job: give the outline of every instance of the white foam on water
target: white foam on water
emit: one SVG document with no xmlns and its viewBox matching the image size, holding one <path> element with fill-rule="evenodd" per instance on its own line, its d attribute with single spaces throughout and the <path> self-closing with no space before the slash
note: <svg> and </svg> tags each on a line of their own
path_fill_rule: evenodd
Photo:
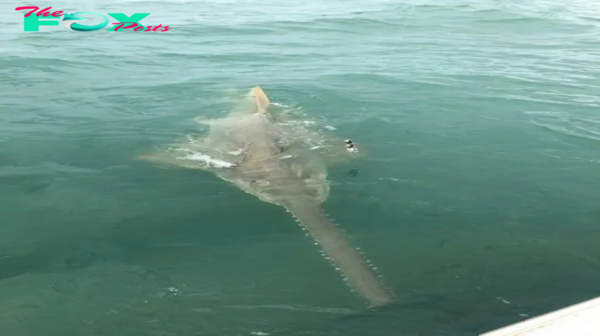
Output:
<svg viewBox="0 0 600 336">
<path fill-rule="evenodd" d="M 186 138 L 188 139 L 189 143 L 195 144 L 196 143 L 197 143 L 196 139 L 194 139 L 191 135 L 187 135 Z"/>
<path fill-rule="evenodd" d="M 200 161 L 210 166 L 216 167 L 219 168 L 231 168 L 236 166 L 236 164 L 221 160 L 215 159 L 207 155 L 200 153 L 191 153 L 181 158 L 178 159 L 184 159 L 196 161 Z"/>
</svg>

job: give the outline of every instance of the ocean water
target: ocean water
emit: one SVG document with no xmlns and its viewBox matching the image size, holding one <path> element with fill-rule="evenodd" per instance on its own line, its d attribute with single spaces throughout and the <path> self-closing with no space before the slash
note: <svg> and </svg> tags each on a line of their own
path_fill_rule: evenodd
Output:
<svg viewBox="0 0 600 336">
<path fill-rule="evenodd" d="M 4 0 L 1 7 L 0 64 L 0 334 L 13 336 L 148 335 L 326 335 L 471 336 L 600 295 L 600 204 L 600 42 L 600 5 L 588 0 L 463 0 L 201 1 L 107 1 L 27 3 Z M 229 96 L 260 84 L 275 102 L 301 110 L 307 119 L 331 128 L 336 136 L 353 139 L 369 155 L 329 169 L 331 193 L 324 207 L 371 260 L 396 296 L 396 303 L 379 311 L 368 310 L 364 301 L 353 294 L 284 209 L 262 202 L 202 170 L 166 169 L 133 158 L 201 130 L 192 118 L 221 116 L 231 108 Z M 170 25 L 169 32 L 73 32 L 61 26 L 42 26 L 39 32 L 23 32 L 23 17 L 14 8 L 27 5 L 48 6 L 69 12 L 152 13 L 141 23 Z"/>
</svg>

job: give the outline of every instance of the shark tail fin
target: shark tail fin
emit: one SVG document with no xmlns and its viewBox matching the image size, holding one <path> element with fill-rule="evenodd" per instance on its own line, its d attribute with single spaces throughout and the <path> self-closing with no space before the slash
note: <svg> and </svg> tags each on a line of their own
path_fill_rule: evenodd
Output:
<svg viewBox="0 0 600 336">
<path fill-rule="evenodd" d="M 270 101 L 265 92 L 258 86 L 252 89 L 252 91 L 253 97 L 254 95 L 255 104 L 257 108 L 257 112 L 262 113 L 266 113 L 267 111 L 268 106 L 270 105 Z"/>
</svg>

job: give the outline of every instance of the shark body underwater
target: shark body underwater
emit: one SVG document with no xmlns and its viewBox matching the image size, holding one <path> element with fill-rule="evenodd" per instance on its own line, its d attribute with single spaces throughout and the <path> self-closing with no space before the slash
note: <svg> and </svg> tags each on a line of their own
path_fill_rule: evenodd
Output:
<svg viewBox="0 0 600 336">
<path fill-rule="evenodd" d="M 298 141 L 294 141 L 294 129 L 279 122 L 281 117 L 269 112 L 270 100 L 260 87 L 255 87 L 247 94 L 239 105 L 224 118 L 195 121 L 210 126 L 209 134 L 199 141 L 179 145 L 180 150 L 172 152 L 166 151 L 140 156 L 140 159 L 171 166 L 212 171 L 220 178 L 231 183 L 264 201 L 281 206 L 291 213 L 321 247 L 351 288 L 368 302 L 371 307 L 383 306 L 392 302 L 392 293 L 383 284 L 362 255 L 350 242 L 344 232 L 328 218 L 320 206 L 329 196 L 329 187 L 326 164 L 323 153 Z M 212 158 L 212 162 L 235 163 L 231 165 L 200 164 L 194 153 L 201 153 Z M 188 152 L 187 156 L 181 156 L 181 150 Z"/>
</svg>

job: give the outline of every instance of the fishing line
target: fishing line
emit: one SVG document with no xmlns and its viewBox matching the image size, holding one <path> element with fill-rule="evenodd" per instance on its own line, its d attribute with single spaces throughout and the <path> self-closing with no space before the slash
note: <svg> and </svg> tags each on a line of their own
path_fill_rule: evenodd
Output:
<svg viewBox="0 0 600 336">
<path fill-rule="evenodd" d="M 351 169 L 348 173 L 349 176 L 355 177 L 359 174 L 358 170 L 355 165 L 356 163 L 356 155 L 355 155 L 359 150 L 358 148 L 351 139 L 346 139 L 345 142 L 345 146 L 346 150 L 349 153 L 353 163 L 354 163 L 354 168 Z"/>
</svg>

